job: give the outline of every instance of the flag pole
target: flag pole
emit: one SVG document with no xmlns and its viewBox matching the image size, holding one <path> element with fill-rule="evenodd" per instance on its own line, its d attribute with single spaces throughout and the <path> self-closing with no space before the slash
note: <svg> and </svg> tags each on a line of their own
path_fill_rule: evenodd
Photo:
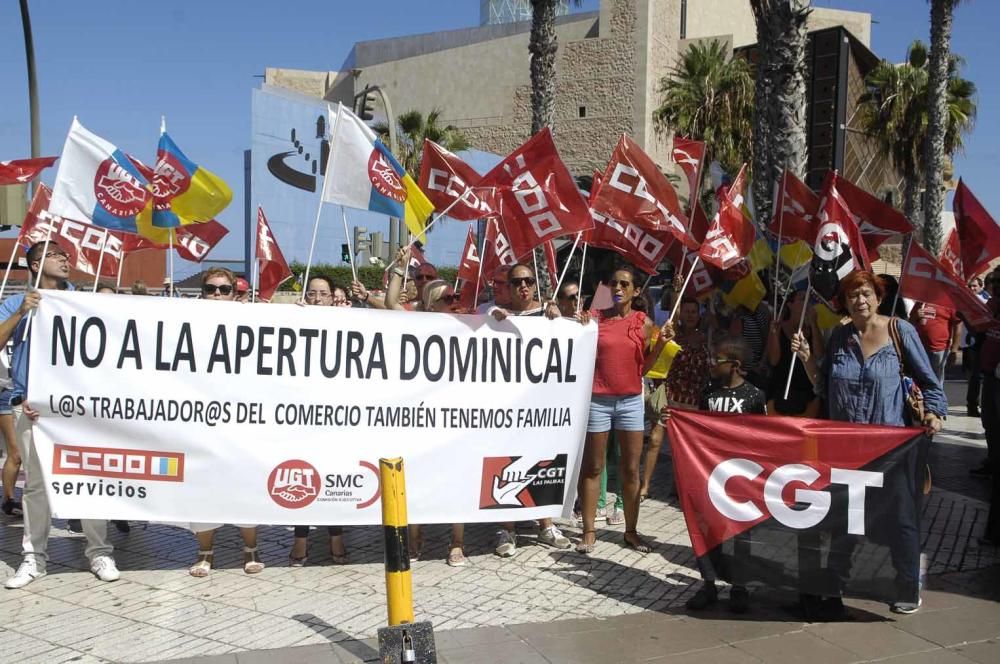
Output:
<svg viewBox="0 0 1000 664">
<path fill-rule="evenodd" d="M 326 173 L 323 179 L 323 184 L 316 214 L 303 282 L 303 295 L 299 302 L 304 302 L 304 294 L 308 284 L 308 280 L 316 242 L 317 235 L 323 204 L 326 196 L 330 161 L 333 154 L 333 150 L 331 150 L 328 156 Z M 351 247 L 351 239 L 348 234 L 345 238 L 349 247 L 352 269 L 353 274 L 353 250 Z M 336 135 L 336 125 L 331 136 L 330 142 L 332 145 Z M 345 233 L 346 231 L 346 214 L 345 216 Z M 339 110 L 338 112 L 338 121 L 339 119 Z M 262 209 L 258 207 L 259 212 Z"/>
<path fill-rule="evenodd" d="M 584 241 L 581 258 L 581 269 L 580 271 L 577 298 L 576 312 L 580 313 L 582 306 L 582 299 L 583 277 L 585 266 L 588 243 Z"/>
<path fill-rule="evenodd" d="M 783 187 L 776 182 L 773 195 L 774 205 L 779 206 L 779 220 L 776 255 L 775 266 L 774 289 L 774 298 L 775 310 L 777 309 L 778 303 L 779 277 L 781 266 L 781 255 L 783 228 L 783 218 L 784 214 L 783 195 L 780 201 L 778 197 L 779 192 L 783 192 Z M 777 320 L 777 313 L 775 313 L 775 320 Z M 784 171 L 781 178 L 784 179 Z M 772 220 L 773 218 L 773 209 L 772 211 Z M 782 185 L 784 184 L 782 179 Z"/>
<path fill-rule="evenodd" d="M 251 276 L 251 303 L 256 303 L 256 292 L 259 285 L 259 277 L 260 265 L 259 260 L 254 260 L 253 269 Z"/>
<path fill-rule="evenodd" d="M 472 313 L 475 313 L 478 306 L 478 299 L 482 278 L 484 250 L 486 238 L 484 233 L 483 242 L 483 248 L 479 248 L 479 266 L 477 278 L 476 280 L 474 300 L 472 308 Z"/>
<path fill-rule="evenodd" d="M 901 295 L 901 288 L 903 279 L 905 274 L 901 269 L 901 272 L 893 302 L 890 312 L 890 316 L 894 316 L 897 305 Z M 903 255 L 901 266 L 901 268 L 905 267 L 912 242 L 912 233 L 907 237 L 906 246 L 906 250 Z"/>
<path fill-rule="evenodd" d="M 410 240 L 409 245 L 411 246 L 419 240 L 426 241 L 426 234 L 435 223 L 447 215 L 447 214 L 455 205 L 461 201 L 465 194 L 461 197 L 458 197 L 441 212 L 433 217 L 430 223 L 425 226 L 419 234 Z M 472 189 L 467 188 L 466 193 Z"/>
<path fill-rule="evenodd" d="M 20 245 L 20 233 L 14 241 L 10 257 L 5 270 L 2 282 L 0 285 L 0 300 L 3 297 L 12 267 L 17 255 L 17 250 Z"/>
<path fill-rule="evenodd" d="M 809 300 L 811 292 L 811 274 L 804 297 L 803 306 L 798 325 L 798 329 L 796 334 L 801 334 L 803 326 L 806 311 L 809 305 Z M 792 354 L 792 358 L 786 382 L 783 398 L 787 401 L 791 383 L 794 372 L 797 356 L 796 354 Z"/>
<path fill-rule="evenodd" d="M 540 303 L 542 302 L 541 285 L 539 279 L 539 275 L 537 261 L 537 256 L 534 251 L 532 251 L 533 257 L 533 262 L 535 279 L 536 293 L 538 296 Z"/>
<path fill-rule="evenodd" d="M 127 255 L 125 251 L 123 250 L 120 257 L 116 277 L 116 294 L 120 291 L 121 287 L 121 280 L 124 267 L 125 261 Z"/>
<path fill-rule="evenodd" d="M 168 230 L 169 244 L 168 253 L 169 275 L 169 285 L 168 294 L 170 298 L 174 298 L 174 229 L 172 228 Z"/>
<path fill-rule="evenodd" d="M 353 281 L 357 281 L 357 271 L 354 250 L 350 237 L 346 214 L 346 210 L 342 204 L 341 207 L 341 215 L 346 237 L 348 241 L 348 253 L 349 255 Z M 303 286 L 307 288 L 308 282 L 305 282 Z"/>
<path fill-rule="evenodd" d="M 700 255 L 696 255 L 693 261 L 690 269 L 680 291 L 677 295 L 668 322 L 672 322 L 673 321 L 680 306 L 685 291 L 700 260 Z"/>
<path fill-rule="evenodd" d="M 573 255 L 577 246 L 581 239 L 583 232 L 581 231 L 577 233 L 577 234 L 570 252 L 566 260 L 566 262 L 561 273 L 553 294 L 553 297 L 557 297 L 560 289 L 569 267 Z M 554 251 L 554 244 L 553 249 Z"/>
<path fill-rule="evenodd" d="M 96 293 L 100 278 L 103 265 L 104 254 L 106 247 L 109 231 L 105 228 L 101 244 L 98 264 L 96 269 L 92 292 Z"/>
<path fill-rule="evenodd" d="M 41 258 L 33 289 L 37 291 L 40 286 L 40 282 L 51 238 L 52 228 L 51 220 L 48 220 L 46 235 Z M 22 338 L 22 343 L 27 341 L 29 336 L 31 326 L 35 313 L 36 309 L 30 309 Z M 43 211 L 39 213 L 39 217 L 49 217 L 47 211 Z M 30 261 L 29 263 L 29 275 L 30 273 Z"/>
</svg>

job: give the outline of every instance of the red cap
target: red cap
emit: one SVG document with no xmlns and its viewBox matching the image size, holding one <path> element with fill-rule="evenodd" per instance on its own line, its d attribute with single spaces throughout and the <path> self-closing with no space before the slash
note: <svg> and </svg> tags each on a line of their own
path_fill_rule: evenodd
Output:
<svg viewBox="0 0 1000 664">
<path fill-rule="evenodd" d="M 249 292 L 249 283 L 243 278 L 236 278 L 236 292 Z"/>
</svg>

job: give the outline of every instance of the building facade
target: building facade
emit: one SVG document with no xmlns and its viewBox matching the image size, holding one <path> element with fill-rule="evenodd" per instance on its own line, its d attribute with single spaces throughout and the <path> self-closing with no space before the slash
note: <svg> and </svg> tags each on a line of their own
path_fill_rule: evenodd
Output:
<svg viewBox="0 0 1000 664">
<path fill-rule="evenodd" d="M 626 132 L 665 170 L 673 169 L 669 158 L 670 136 L 656 133 L 652 116 L 659 103 L 659 83 L 673 68 L 681 51 L 693 39 L 720 38 L 738 49 L 756 42 L 754 20 L 747 0 L 601 0 L 599 10 L 557 17 L 556 109 L 553 131 L 562 158 L 575 175 L 589 174 L 595 169 L 603 169 L 619 137 Z M 529 137 L 531 120 L 529 59 L 528 48 L 530 20 L 356 43 L 339 71 L 317 72 L 268 68 L 265 82 L 347 105 L 368 85 L 377 85 L 387 92 L 395 111 L 441 109 L 440 122 L 459 127 L 475 148 L 499 154 L 509 153 Z M 871 22 L 870 14 L 815 8 L 809 20 L 810 30 L 844 25 L 858 44 L 867 47 Z"/>
</svg>

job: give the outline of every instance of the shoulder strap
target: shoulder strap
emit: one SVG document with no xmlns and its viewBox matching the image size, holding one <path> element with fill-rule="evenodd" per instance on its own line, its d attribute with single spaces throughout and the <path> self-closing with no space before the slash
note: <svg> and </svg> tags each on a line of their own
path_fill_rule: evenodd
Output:
<svg viewBox="0 0 1000 664">
<path fill-rule="evenodd" d="M 900 371 L 901 377 L 905 375 L 905 356 L 898 325 L 899 319 L 894 316 L 890 318 L 888 327 L 889 335 L 892 342 L 899 361 Z"/>
</svg>

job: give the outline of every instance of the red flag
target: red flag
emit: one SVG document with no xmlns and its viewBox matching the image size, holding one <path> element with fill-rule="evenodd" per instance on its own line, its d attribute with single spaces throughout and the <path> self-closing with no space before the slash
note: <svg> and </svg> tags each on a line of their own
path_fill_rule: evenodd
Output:
<svg viewBox="0 0 1000 664">
<path fill-rule="evenodd" d="M 964 268 L 961 256 L 961 242 L 957 228 L 952 228 L 948 234 L 940 253 L 939 260 L 945 267 L 961 279 L 965 280 L 964 273 Z"/>
<path fill-rule="evenodd" d="M 689 209 L 693 208 L 695 202 L 694 198 L 697 194 L 702 168 L 705 151 L 705 142 L 675 136 L 673 140 L 672 156 L 675 162 L 684 172 L 688 181 Z"/>
<path fill-rule="evenodd" d="M 548 273 L 551 277 L 552 285 L 554 288 L 559 274 L 555 249 L 553 242 L 551 240 L 544 243 L 543 246 Z"/>
<path fill-rule="evenodd" d="M 546 127 L 509 155 L 481 179 L 479 187 L 496 187 L 500 219 L 515 256 L 522 257 L 542 243 L 560 236 L 592 229 L 593 225 L 586 203 L 577 188 L 576 183 L 559 156 L 552 138 L 551 131 Z"/>
<path fill-rule="evenodd" d="M 742 208 L 744 201 L 743 193 L 746 167 L 745 163 L 728 189 L 719 193 L 720 208 L 711 225 L 700 248 L 701 259 L 723 270 L 729 269 L 746 257 L 755 242 L 755 232 L 752 222 L 746 218 Z"/>
<path fill-rule="evenodd" d="M 42 213 L 47 210 L 52 191 L 44 184 L 40 184 L 33 198 L 17 239 L 17 241 L 25 250 L 37 242 L 44 242 L 51 227 L 51 241 L 57 242 L 67 252 L 69 265 L 76 270 L 92 275 L 96 274 L 97 266 L 101 263 L 101 276 L 114 276 L 117 272 L 123 251 L 123 234 L 108 232 L 105 238 L 106 229 L 80 222 Z M 103 262 L 101 258 L 102 251 L 104 255 Z"/>
<path fill-rule="evenodd" d="M 474 186 L 481 180 L 480 176 L 475 170 L 456 155 L 433 142 L 425 138 L 418 185 L 438 211 L 449 209 L 448 216 L 456 220 L 471 221 L 494 214 L 493 190 Z"/>
<path fill-rule="evenodd" d="M 701 557 L 727 540 L 771 520 L 785 532 L 814 530 L 822 523 L 827 532 L 835 523 L 841 534 L 864 536 L 866 524 L 887 524 L 897 507 L 889 496 L 891 491 L 883 489 L 883 473 L 890 473 L 898 459 L 890 453 L 920 436 L 916 428 L 858 424 L 803 418 L 707 413 L 674 409 L 667 426 L 677 471 L 679 496 L 695 555 Z M 841 504 L 824 494 L 836 484 L 847 494 L 845 485 L 851 487 L 852 501 Z M 807 506 L 803 511 L 788 506 L 797 501 Z M 753 441 L 753 453 L 748 452 L 748 442 Z M 850 471 L 868 470 L 860 475 Z M 879 512 L 889 503 L 888 512 Z"/>
<path fill-rule="evenodd" d="M 811 283 L 814 291 L 828 301 L 836 294 L 841 279 L 855 269 L 871 270 L 870 261 L 859 228 L 838 189 L 839 184 L 843 182 L 833 171 L 829 171 L 825 179 L 818 209 L 818 226 L 813 249 L 814 255 L 811 266 Z"/>
<path fill-rule="evenodd" d="M 775 210 L 768 230 L 776 235 L 780 234 L 782 238 L 790 238 L 804 241 L 811 244 L 815 242 L 816 224 L 816 213 L 819 203 L 819 197 L 804 183 L 786 169 L 780 181 L 775 201 Z"/>
<path fill-rule="evenodd" d="M 849 181 L 834 174 L 836 182 L 836 189 L 843 203 L 859 229 L 869 255 L 893 235 L 910 233 L 913 229 L 912 225 L 901 212 Z"/>
<path fill-rule="evenodd" d="M 229 233 L 228 229 L 216 220 L 183 226 L 175 229 L 176 233 L 175 250 L 180 257 L 193 262 L 202 262 L 223 237 Z"/>
<path fill-rule="evenodd" d="M 680 207 L 674 188 L 648 155 L 639 148 L 627 135 L 623 135 L 615 149 L 603 176 L 603 183 L 591 206 L 600 213 L 613 219 L 628 220 L 637 225 L 650 230 L 668 230 L 691 250 L 697 251 L 700 245 L 689 233 L 687 220 Z"/>
<path fill-rule="evenodd" d="M 1000 226 L 985 209 L 964 183 L 960 179 L 953 200 L 953 207 L 958 238 L 961 249 L 959 253 L 964 270 L 964 278 L 971 278 L 986 270 L 994 259 L 1000 255 Z"/>
<path fill-rule="evenodd" d="M 922 302 L 934 304 L 961 312 L 969 326 L 975 330 L 985 329 L 993 324 L 994 318 L 984 302 L 967 287 L 960 278 L 934 258 L 916 242 L 911 242 L 902 269 L 900 280 L 900 292 L 902 296 Z"/>
<path fill-rule="evenodd" d="M 666 257 L 674 266 L 676 273 L 685 278 L 694 265 L 694 271 L 684 296 L 692 296 L 696 299 L 700 300 L 712 294 L 716 281 L 713 277 L 713 270 L 721 278 L 721 273 L 713 269 L 709 269 L 704 262 L 699 260 L 696 266 L 694 261 L 698 254 L 693 252 L 684 253 L 684 246 L 675 241 L 668 250 Z"/>
<path fill-rule="evenodd" d="M 40 158 L 0 161 L 0 185 L 10 185 L 27 183 L 34 179 L 46 168 L 54 164 L 58 157 L 44 157 Z"/>
<path fill-rule="evenodd" d="M 457 275 L 458 279 L 472 285 L 480 278 L 482 271 L 480 267 L 481 263 L 478 250 L 476 244 L 476 236 L 471 226 L 468 230 L 462 256 Z"/>
<path fill-rule="evenodd" d="M 258 207 L 256 242 L 256 257 L 259 267 L 258 286 L 259 298 L 266 300 L 270 299 L 281 283 L 294 276 L 287 263 L 274 237 L 261 207 Z"/>
<path fill-rule="evenodd" d="M 484 279 L 491 281 L 496 274 L 502 267 L 508 267 L 518 262 L 507 236 L 499 227 L 499 223 L 496 218 L 488 219 L 482 258 Z"/>
<path fill-rule="evenodd" d="M 666 229 L 657 231 L 645 229 L 633 224 L 612 219 L 591 208 L 591 214 L 595 224 L 594 228 L 582 238 L 591 246 L 612 250 L 624 256 L 639 269 L 649 274 L 655 274 L 659 265 L 667 255 L 671 246 L 680 246 Z"/>
</svg>

